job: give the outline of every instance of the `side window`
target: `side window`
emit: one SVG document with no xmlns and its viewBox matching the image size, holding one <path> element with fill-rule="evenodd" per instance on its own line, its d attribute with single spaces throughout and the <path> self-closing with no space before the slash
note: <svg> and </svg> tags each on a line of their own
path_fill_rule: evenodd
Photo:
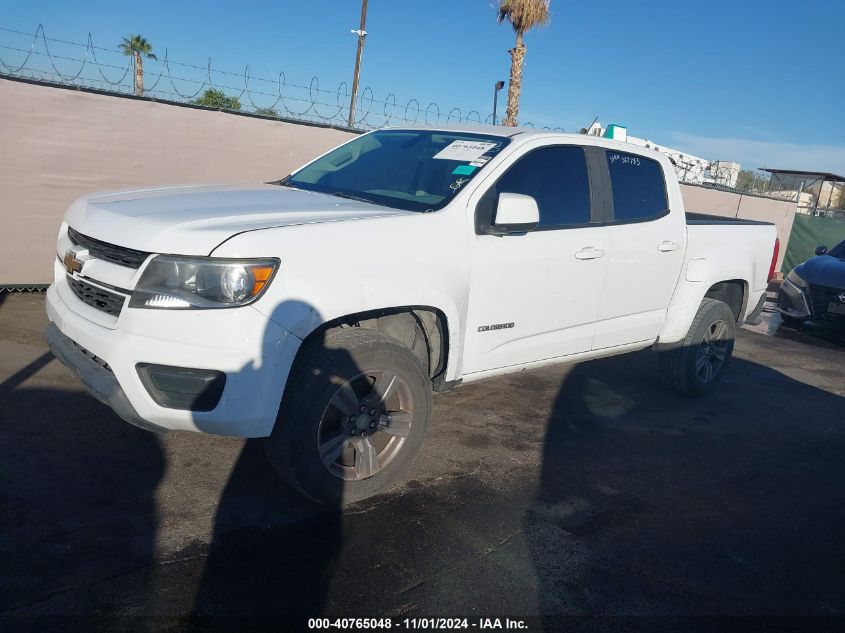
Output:
<svg viewBox="0 0 845 633">
<path fill-rule="evenodd" d="M 662 169 L 659 163 L 641 156 L 608 150 L 606 154 L 611 183 L 614 217 L 614 221 L 630 221 L 648 219 L 665 215 L 668 208 L 665 183 Z"/>
<path fill-rule="evenodd" d="M 484 195 L 477 209 L 477 223 L 479 227 L 489 226 L 494 219 L 496 202 L 500 193 L 515 193 L 533 196 L 538 205 L 540 218 L 538 229 L 546 229 L 589 223 L 591 218 L 590 209 L 590 187 L 584 148 L 572 146 L 549 146 L 532 151 L 519 159 Z"/>
</svg>

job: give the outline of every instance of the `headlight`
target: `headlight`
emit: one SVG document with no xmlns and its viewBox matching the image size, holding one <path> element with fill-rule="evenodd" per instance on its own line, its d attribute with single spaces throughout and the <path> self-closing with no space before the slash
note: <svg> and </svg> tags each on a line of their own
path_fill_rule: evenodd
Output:
<svg viewBox="0 0 845 633">
<path fill-rule="evenodd" d="M 159 309 L 193 309 L 233 307 L 246 305 L 257 299 L 270 283 L 279 265 L 279 259 L 238 259 L 157 255 L 148 264 L 131 296 L 129 307 Z"/>
<path fill-rule="evenodd" d="M 794 285 L 800 288 L 807 288 L 808 286 L 807 282 L 800 277 L 796 272 L 794 268 L 787 276 L 787 280 Z"/>
</svg>

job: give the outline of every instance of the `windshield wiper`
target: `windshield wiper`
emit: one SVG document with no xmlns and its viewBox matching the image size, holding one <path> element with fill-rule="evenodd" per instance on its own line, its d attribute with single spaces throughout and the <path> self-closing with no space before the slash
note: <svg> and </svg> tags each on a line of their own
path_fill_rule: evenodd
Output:
<svg viewBox="0 0 845 633">
<path fill-rule="evenodd" d="M 277 181 L 272 181 L 267 184 L 271 184 L 299 189 L 336 197 L 353 200 L 387 208 L 394 208 L 387 204 L 378 202 L 372 199 L 343 190 L 326 190 L 290 183 L 290 175 Z"/>
<path fill-rule="evenodd" d="M 343 198 L 367 203 L 372 204 L 378 206 L 387 206 L 387 205 L 376 202 L 371 199 L 367 198 L 344 191 L 322 191 L 319 193 L 325 193 L 325 194 Z"/>
</svg>

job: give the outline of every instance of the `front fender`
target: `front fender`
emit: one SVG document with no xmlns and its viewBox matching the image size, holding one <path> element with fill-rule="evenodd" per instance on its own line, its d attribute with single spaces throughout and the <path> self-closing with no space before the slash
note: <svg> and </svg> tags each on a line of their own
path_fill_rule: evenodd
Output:
<svg viewBox="0 0 845 633">
<path fill-rule="evenodd" d="M 326 323 L 351 315 L 407 307 L 432 308 L 446 316 L 449 340 L 446 379 L 453 380 L 460 376 L 460 363 L 470 275 L 469 251 L 461 213 L 448 213 L 448 207 L 441 212 L 284 227 L 255 231 L 235 236 L 217 248 L 213 255 L 228 257 L 278 257 L 281 261 L 280 269 L 266 292 L 252 307 L 301 339 Z"/>
</svg>

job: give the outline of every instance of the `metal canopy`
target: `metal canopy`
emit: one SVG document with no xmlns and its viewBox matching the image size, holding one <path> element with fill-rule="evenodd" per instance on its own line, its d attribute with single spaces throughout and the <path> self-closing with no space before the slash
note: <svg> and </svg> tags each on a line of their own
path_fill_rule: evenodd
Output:
<svg viewBox="0 0 845 633">
<path fill-rule="evenodd" d="M 772 195 L 797 201 L 797 212 L 818 216 L 835 217 L 841 217 L 845 212 L 845 176 L 827 172 L 787 169 L 761 168 L 761 170 L 771 174 L 768 186 L 768 192 Z"/>
<path fill-rule="evenodd" d="M 773 174 L 785 174 L 816 177 L 813 179 L 819 179 L 826 181 L 845 182 L 845 176 L 838 175 L 828 172 L 809 171 L 789 169 L 760 168 L 760 171 L 764 171 Z"/>
</svg>

